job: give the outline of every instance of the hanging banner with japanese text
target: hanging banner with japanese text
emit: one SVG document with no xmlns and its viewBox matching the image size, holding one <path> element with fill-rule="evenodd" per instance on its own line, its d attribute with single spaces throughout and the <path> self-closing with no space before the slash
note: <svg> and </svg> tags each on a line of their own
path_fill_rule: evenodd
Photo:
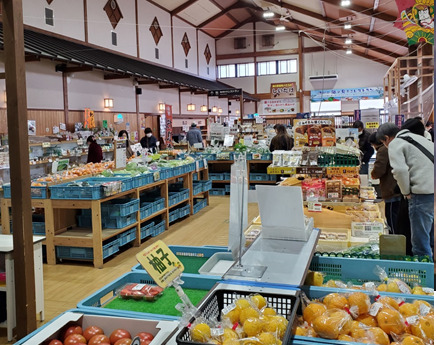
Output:
<svg viewBox="0 0 436 345">
<path fill-rule="evenodd" d="M 173 106 L 165 104 L 165 118 L 166 126 L 165 133 L 165 144 L 168 146 L 172 146 L 173 125 L 172 122 L 173 122 L 172 107 Z"/>
<path fill-rule="evenodd" d="M 84 128 L 87 129 L 91 129 L 97 126 L 95 124 L 94 112 L 88 108 L 85 108 L 84 117 Z"/>
<path fill-rule="evenodd" d="M 261 100 L 261 105 L 262 115 L 271 115 L 290 114 L 295 113 L 297 108 L 297 102 L 296 98 L 282 98 L 280 99 L 273 99 Z"/>
<path fill-rule="evenodd" d="M 409 45 L 414 45 L 422 42 L 434 45 L 434 0 L 396 0 L 398 11 L 400 15 L 395 24 L 395 26 L 403 30 L 406 34 Z"/>
<path fill-rule="evenodd" d="M 332 101 L 349 101 L 365 99 L 378 99 L 383 98 L 383 87 L 367 87 L 363 88 L 354 88 L 322 90 L 311 90 L 311 101 L 316 102 L 323 101 L 321 102 Z"/>
<path fill-rule="evenodd" d="M 287 83 L 277 83 L 271 84 L 270 95 L 271 93 L 271 98 L 290 98 L 295 97 L 297 96 L 297 92 L 296 83 L 294 82 L 291 82 Z"/>
</svg>

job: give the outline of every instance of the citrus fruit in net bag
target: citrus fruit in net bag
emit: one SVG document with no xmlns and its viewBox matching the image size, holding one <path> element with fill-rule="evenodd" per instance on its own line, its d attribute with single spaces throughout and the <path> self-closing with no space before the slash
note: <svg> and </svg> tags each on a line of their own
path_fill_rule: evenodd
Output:
<svg viewBox="0 0 436 345">
<path fill-rule="evenodd" d="M 261 333 L 263 328 L 263 321 L 258 318 L 248 318 L 243 324 L 243 329 L 247 337 L 253 337 Z"/>
<path fill-rule="evenodd" d="M 370 327 L 377 327 L 378 325 L 376 318 L 368 314 L 361 314 L 363 315 L 359 315 L 355 320 L 356 321 Z"/>
<path fill-rule="evenodd" d="M 261 315 L 268 316 L 273 316 L 277 314 L 275 310 L 273 308 L 267 307 L 265 308 L 263 308 L 261 312 L 263 314 Z"/>
<path fill-rule="evenodd" d="M 398 302 L 394 299 L 390 297 L 386 296 L 383 296 L 376 300 L 380 303 L 384 305 L 383 306 L 387 307 L 391 307 L 397 310 L 399 310 L 399 306 Z"/>
<path fill-rule="evenodd" d="M 304 309 L 303 314 L 303 318 L 308 324 L 312 324 L 313 320 L 317 317 L 322 315 L 327 309 L 328 308 L 324 305 L 319 303 L 311 303 Z"/>
<path fill-rule="evenodd" d="M 239 322 L 243 325 L 248 318 L 259 318 L 260 315 L 258 311 L 255 309 L 251 307 L 249 307 L 242 310 L 241 311 L 239 315 Z"/>
<path fill-rule="evenodd" d="M 280 316 L 271 316 L 264 322 L 263 329 L 264 332 L 269 332 L 275 334 L 277 338 L 282 339 L 286 330 L 288 323 L 288 322 L 284 317 Z"/>
<path fill-rule="evenodd" d="M 403 303 L 399 308 L 399 310 L 402 315 L 402 316 L 406 318 L 411 316 L 418 315 L 419 311 L 419 307 L 415 304 L 411 303 Z"/>
<path fill-rule="evenodd" d="M 208 340 L 211 336 L 211 331 L 210 326 L 204 323 L 200 323 L 196 325 L 191 329 L 191 336 L 194 341 L 203 342 L 207 342 Z"/>
<path fill-rule="evenodd" d="M 329 309 L 335 309 L 333 308 L 341 309 L 348 308 L 349 306 L 348 301 L 346 297 L 337 293 L 333 293 L 328 295 L 324 298 L 323 302 L 327 307 Z"/>
<path fill-rule="evenodd" d="M 277 343 L 277 338 L 271 333 L 262 332 L 262 333 L 257 336 L 257 338 L 262 345 L 276 345 Z"/>
<path fill-rule="evenodd" d="M 369 309 L 371 305 L 370 299 L 368 295 L 362 292 L 356 292 L 349 295 L 348 300 L 349 307 L 352 312 L 356 312 L 359 315 L 365 314 L 369 312 Z"/>
<path fill-rule="evenodd" d="M 262 296 L 259 294 L 257 294 L 250 297 L 251 302 L 259 309 L 259 310 L 263 308 L 267 305 L 266 299 Z"/>
<path fill-rule="evenodd" d="M 400 344 L 403 345 L 425 345 L 424 341 L 420 338 L 416 336 L 412 336 L 411 335 L 407 336 L 402 340 Z"/>
<path fill-rule="evenodd" d="M 395 334 L 400 335 L 404 333 L 406 329 L 405 323 L 401 315 L 397 310 L 387 307 L 383 307 L 378 313 L 376 317 L 379 326 L 382 330 L 388 334 L 394 333 Z"/>
<path fill-rule="evenodd" d="M 390 343 L 389 337 L 381 328 L 377 327 L 372 327 L 368 328 L 361 328 L 353 330 L 351 334 L 353 338 L 354 338 L 356 342 L 368 343 L 382 345 L 389 345 Z"/>
<path fill-rule="evenodd" d="M 348 334 L 351 330 L 352 322 L 352 318 L 346 311 L 338 309 L 330 309 L 320 316 L 316 318 L 313 322 L 313 327 L 315 331 L 320 337 L 330 339 L 337 339 L 340 334 Z"/>
<path fill-rule="evenodd" d="M 434 319 L 433 315 L 428 315 L 426 316 L 420 317 L 418 322 L 411 325 L 411 330 L 412 334 L 421 338 L 425 340 L 434 340 Z"/>
</svg>

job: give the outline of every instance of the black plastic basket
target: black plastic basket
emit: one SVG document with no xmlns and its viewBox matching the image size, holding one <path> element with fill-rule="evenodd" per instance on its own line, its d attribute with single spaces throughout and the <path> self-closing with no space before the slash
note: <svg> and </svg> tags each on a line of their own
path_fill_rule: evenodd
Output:
<svg viewBox="0 0 436 345">
<path fill-rule="evenodd" d="M 289 322 L 282 341 L 282 344 L 289 344 L 292 336 L 292 327 L 299 303 L 299 294 L 293 295 L 286 294 L 286 290 L 283 290 L 283 294 L 277 293 L 268 293 L 261 290 L 267 290 L 267 288 L 259 288 L 258 292 L 254 291 L 250 291 L 223 289 L 218 288 L 205 297 L 203 302 L 199 308 L 202 317 L 209 320 L 221 320 L 221 310 L 225 307 L 233 303 L 236 299 L 258 293 L 262 295 L 268 302 L 268 306 L 273 308 L 276 310 L 277 314 L 285 316 Z M 188 327 L 184 327 L 179 333 L 176 338 L 177 345 L 203 345 L 206 343 L 199 343 L 192 340 Z M 191 325 L 195 321 L 195 317 L 190 320 Z"/>
</svg>

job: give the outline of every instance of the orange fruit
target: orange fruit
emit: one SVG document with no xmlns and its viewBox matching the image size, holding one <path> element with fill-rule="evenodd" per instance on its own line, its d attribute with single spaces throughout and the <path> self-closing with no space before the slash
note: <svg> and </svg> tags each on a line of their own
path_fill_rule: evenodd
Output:
<svg viewBox="0 0 436 345">
<path fill-rule="evenodd" d="M 352 336 L 342 334 L 338 336 L 338 340 L 352 342 L 356 341 L 353 339 L 355 338 L 350 337 Z"/>
<path fill-rule="evenodd" d="M 381 308 L 376 318 L 379 326 L 382 330 L 388 334 L 391 334 L 391 332 L 398 335 L 405 333 L 406 327 L 404 321 L 400 313 L 396 310 L 389 308 L 385 307 Z"/>
<path fill-rule="evenodd" d="M 399 310 L 402 315 L 402 316 L 406 318 L 411 316 L 418 315 L 419 313 L 419 308 L 416 304 L 408 303 L 403 303 L 399 308 Z"/>
<path fill-rule="evenodd" d="M 387 307 L 389 307 L 389 306 L 397 310 L 399 310 L 399 306 L 397 301 L 390 297 L 385 296 L 381 297 L 376 301 L 382 304 Z"/>
<path fill-rule="evenodd" d="M 248 337 L 253 337 L 261 333 L 263 328 L 263 322 L 258 318 L 248 318 L 243 324 L 243 329 L 247 336 Z"/>
<path fill-rule="evenodd" d="M 239 318 L 239 322 L 243 325 L 246 320 L 250 318 L 259 318 L 259 312 L 253 308 L 251 306 L 240 311 Z"/>
<path fill-rule="evenodd" d="M 415 336 L 408 335 L 410 336 L 407 336 L 402 340 L 401 345 L 424 345 L 424 341 L 420 338 Z"/>
<path fill-rule="evenodd" d="M 324 305 L 319 303 L 311 303 L 304 309 L 303 314 L 303 319 L 310 325 L 316 317 L 321 316 L 327 309 L 328 308 Z"/>
<path fill-rule="evenodd" d="M 371 327 L 367 329 L 358 328 L 360 329 L 353 329 L 352 333 L 352 337 L 354 338 L 356 342 L 367 342 L 372 344 L 385 345 L 389 345 L 390 341 L 388 336 L 383 330 L 378 327 Z"/>
<path fill-rule="evenodd" d="M 420 317 L 418 322 L 419 323 L 410 325 L 412 334 L 425 340 L 429 340 L 430 339 L 434 340 L 434 318 L 431 314 L 426 316 Z"/>
<path fill-rule="evenodd" d="M 361 315 L 360 315 L 354 320 L 371 327 L 376 327 L 378 326 L 377 321 L 374 317 L 368 314 L 363 314 Z"/>
<path fill-rule="evenodd" d="M 307 336 L 307 329 L 299 326 L 297 326 L 295 330 L 295 331 L 294 335 L 299 336 Z"/>
<path fill-rule="evenodd" d="M 341 295 L 336 293 L 334 293 L 327 295 L 324 299 L 324 303 L 327 307 L 329 309 L 336 309 L 334 308 L 340 309 L 344 309 L 346 306 L 348 309 L 349 305 L 347 299 L 347 298 Z"/>
<path fill-rule="evenodd" d="M 320 316 L 316 318 L 313 322 L 313 328 L 318 335 L 323 338 L 332 339 L 337 339 L 340 334 L 347 334 L 351 331 L 352 319 L 348 313 L 343 310 L 337 309 L 330 309 Z"/>
<path fill-rule="evenodd" d="M 368 295 L 362 292 L 356 292 L 351 294 L 348 298 L 348 302 L 350 310 L 352 310 L 356 309 L 356 312 L 360 315 L 368 313 L 371 305 L 370 299 Z"/>
</svg>

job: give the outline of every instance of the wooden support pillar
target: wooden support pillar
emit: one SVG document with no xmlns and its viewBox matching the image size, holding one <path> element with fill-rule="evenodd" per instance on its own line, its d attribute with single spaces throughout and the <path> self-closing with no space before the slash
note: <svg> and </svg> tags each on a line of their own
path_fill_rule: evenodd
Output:
<svg viewBox="0 0 436 345">
<path fill-rule="evenodd" d="M 139 102 L 139 96 L 140 96 L 137 92 L 136 87 L 135 89 L 135 99 L 136 107 L 137 123 L 138 139 L 140 139 L 141 133 L 141 123 L 140 119 Z M 134 139 L 133 141 L 130 135 L 130 141 L 131 139 L 134 143 Z"/>
<path fill-rule="evenodd" d="M 14 260 L 16 327 L 17 335 L 19 339 L 36 329 L 35 277 L 34 272 L 33 240 L 31 210 L 29 151 L 27 120 L 26 80 L 25 70 L 23 17 L 22 0 L 2 0 L 3 10 L 2 16 L 3 22 L 4 48 L 7 97 L 7 120 L 8 124 L 11 189 L 12 214 L 14 225 L 13 243 L 14 247 Z"/>
<path fill-rule="evenodd" d="M 304 92 L 303 94 L 304 86 L 304 56 L 303 52 L 304 46 L 303 36 L 300 34 L 298 37 L 298 54 L 299 66 L 298 70 L 299 78 L 298 92 L 299 96 L 299 109 L 300 113 L 304 113 Z"/>
<path fill-rule="evenodd" d="M 70 122 L 69 121 L 69 112 L 68 107 L 69 109 L 68 90 L 68 77 L 67 73 L 63 72 L 62 71 L 63 90 L 63 95 L 64 115 L 64 122 L 66 126 L 69 126 Z"/>
</svg>

